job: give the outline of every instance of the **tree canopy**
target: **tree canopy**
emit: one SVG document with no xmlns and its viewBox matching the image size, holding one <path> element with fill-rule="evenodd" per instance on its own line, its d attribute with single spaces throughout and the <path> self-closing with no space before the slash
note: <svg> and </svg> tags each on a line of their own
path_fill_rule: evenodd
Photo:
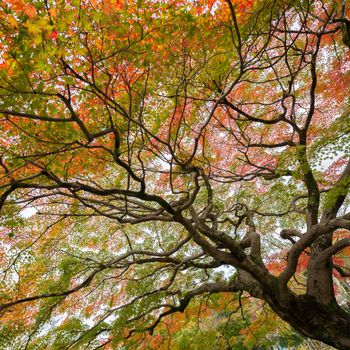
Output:
<svg viewBox="0 0 350 350">
<path fill-rule="evenodd" d="M 0 249 L 1 271 L 0 310 L 0 346 L 5 349 L 141 349 L 154 348 L 187 349 L 185 341 L 202 342 L 194 335 L 201 319 L 210 348 L 246 349 L 255 345 L 250 335 L 282 318 L 301 335 L 279 332 L 279 341 L 309 337 L 341 349 L 350 349 L 349 281 L 350 273 L 350 218 L 348 193 L 350 184 L 350 132 L 349 105 L 350 12 L 348 0 L 137 0 L 0 0 Z M 269 309 L 269 322 L 259 310 L 266 305 Z M 251 317 L 238 312 L 248 307 Z"/>
</svg>

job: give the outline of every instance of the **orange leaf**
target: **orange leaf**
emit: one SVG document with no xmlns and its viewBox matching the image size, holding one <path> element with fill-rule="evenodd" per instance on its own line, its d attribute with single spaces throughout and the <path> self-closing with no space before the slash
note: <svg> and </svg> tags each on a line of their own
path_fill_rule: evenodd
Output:
<svg viewBox="0 0 350 350">
<path fill-rule="evenodd" d="M 25 11 L 23 11 L 25 15 L 26 15 L 31 19 L 33 19 L 37 14 L 36 8 L 32 5 L 31 4 L 27 4 L 26 6 L 25 4 L 24 10 Z"/>
</svg>

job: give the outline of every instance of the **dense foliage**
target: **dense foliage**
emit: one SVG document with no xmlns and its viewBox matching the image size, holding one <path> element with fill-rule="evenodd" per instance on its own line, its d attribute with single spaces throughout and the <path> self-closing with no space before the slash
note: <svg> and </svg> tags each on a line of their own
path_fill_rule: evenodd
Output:
<svg viewBox="0 0 350 350">
<path fill-rule="evenodd" d="M 350 171 L 349 67 L 350 28 L 348 0 L 167 0 L 69 0 L 0 0 L 0 247 L 1 275 L 0 308 L 1 315 L 0 342 L 1 349 L 202 349 L 204 340 L 210 349 L 243 349 L 298 345 L 308 336 L 341 349 L 350 349 L 349 281 L 350 225 L 349 199 Z"/>
</svg>

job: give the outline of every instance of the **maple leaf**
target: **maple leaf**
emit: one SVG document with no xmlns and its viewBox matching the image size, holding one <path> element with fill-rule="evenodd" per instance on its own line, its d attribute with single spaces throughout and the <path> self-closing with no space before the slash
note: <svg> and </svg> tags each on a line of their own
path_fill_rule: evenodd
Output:
<svg viewBox="0 0 350 350">
<path fill-rule="evenodd" d="M 147 1 L 92 0 L 51 2 L 6 0 L 0 8 L 0 249 L 1 277 L 4 287 L 0 294 L 0 347 L 13 348 L 199 349 L 297 347 L 308 337 L 344 350 L 349 347 L 348 285 L 350 237 L 349 190 L 350 186 L 349 52 L 344 36 L 350 15 L 347 1 L 289 1 L 193 0 Z"/>
<path fill-rule="evenodd" d="M 49 39 L 56 40 L 58 38 L 59 34 L 57 30 L 53 30 L 51 33 L 47 34 L 47 38 Z"/>
<path fill-rule="evenodd" d="M 30 4 L 26 4 L 24 7 L 23 11 L 25 15 L 26 15 L 31 19 L 33 19 L 37 14 L 36 8 L 32 5 Z"/>
</svg>

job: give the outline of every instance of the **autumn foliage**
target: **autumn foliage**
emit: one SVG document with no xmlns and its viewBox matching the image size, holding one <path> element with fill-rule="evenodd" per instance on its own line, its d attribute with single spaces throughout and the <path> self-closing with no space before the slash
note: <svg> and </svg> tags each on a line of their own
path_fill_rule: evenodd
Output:
<svg viewBox="0 0 350 350">
<path fill-rule="evenodd" d="M 350 349 L 349 283 L 350 269 L 349 157 L 350 143 L 349 94 L 350 16 L 348 0 L 281 0 L 267 1 L 215 0 L 133 1 L 111 0 L 0 0 L 0 254 L 1 276 L 0 303 L 0 349 L 203 349 L 203 341 L 212 349 L 250 349 L 257 346 L 297 346 L 308 337 L 342 349 Z"/>
</svg>

